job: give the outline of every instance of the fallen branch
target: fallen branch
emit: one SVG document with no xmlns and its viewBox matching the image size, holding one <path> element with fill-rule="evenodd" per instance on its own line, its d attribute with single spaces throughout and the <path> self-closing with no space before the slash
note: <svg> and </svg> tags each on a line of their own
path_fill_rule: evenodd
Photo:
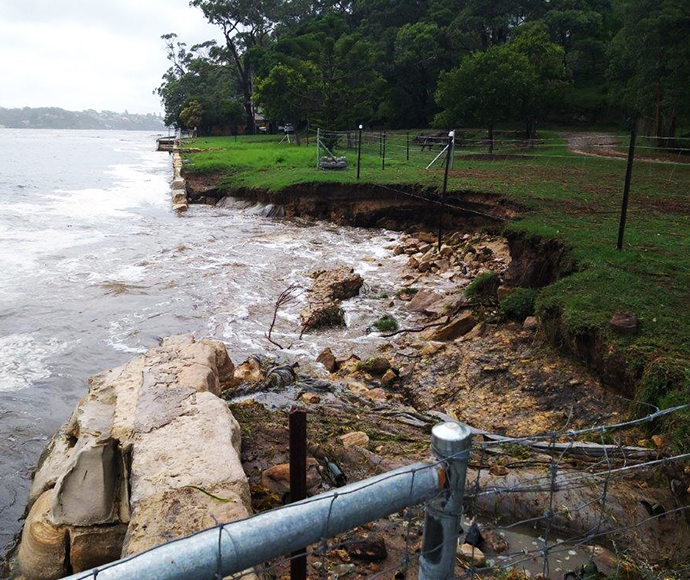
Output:
<svg viewBox="0 0 690 580">
<path fill-rule="evenodd" d="M 277 315 L 280 308 L 293 301 L 297 298 L 301 292 L 297 292 L 302 288 L 297 284 L 292 284 L 286 288 L 278 297 L 275 304 L 273 316 L 268 332 L 265 337 L 269 342 L 282 350 L 284 347 L 272 339 L 271 336 L 273 330 L 277 319 Z"/>
</svg>

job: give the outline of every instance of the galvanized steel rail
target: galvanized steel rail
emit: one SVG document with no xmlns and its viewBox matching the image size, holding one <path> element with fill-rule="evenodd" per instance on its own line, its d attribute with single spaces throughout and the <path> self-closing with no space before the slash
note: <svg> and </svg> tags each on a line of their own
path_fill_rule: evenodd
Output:
<svg viewBox="0 0 690 580">
<path fill-rule="evenodd" d="M 97 579 L 104 580 L 202 580 L 235 574 L 420 503 L 428 502 L 419 578 L 423 580 L 444 580 L 453 576 L 459 529 L 466 469 L 472 433 L 466 425 L 448 422 L 435 426 L 432 431 L 432 448 L 438 459 L 405 467 L 239 521 L 219 526 L 98 568 L 68 576 L 67 580 Z"/>
</svg>

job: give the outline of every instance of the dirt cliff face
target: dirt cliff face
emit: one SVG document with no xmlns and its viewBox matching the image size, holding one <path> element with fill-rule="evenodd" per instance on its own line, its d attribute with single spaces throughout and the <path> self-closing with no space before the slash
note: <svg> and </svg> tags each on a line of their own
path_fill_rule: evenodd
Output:
<svg viewBox="0 0 690 580">
<path fill-rule="evenodd" d="M 328 220 L 336 223 L 365 227 L 383 226 L 392 229 L 425 226 L 437 229 L 440 203 L 438 190 L 417 185 L 397 184 L 390 186 L 374 184 L 305 183 L 292 185 L 277 191 L 243 187 L 226 190 L 217 187 L 219 177 L 188 175 L 187 186 L 190 202 L 216 205 L 227 195 L 249 202 L 282 207 L 285 215 L 289 217 L 305 217 Z M 449 231 L 458 228 L 472 230 L 489 224 L 494 226 L 499 225 L 512 218 L 520 208 L 495 194 L 467 191 L 450 194 L 444 212 L 445 224 Z"/>
</svg>

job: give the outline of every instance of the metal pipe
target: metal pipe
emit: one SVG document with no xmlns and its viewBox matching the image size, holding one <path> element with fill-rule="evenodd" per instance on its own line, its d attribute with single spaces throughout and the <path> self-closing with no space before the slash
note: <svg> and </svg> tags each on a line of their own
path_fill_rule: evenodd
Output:
<svg viewBox="0 0 690 580">
<path fill-rule="evenodd" d="M 386 473 L 271 511 L 204 531 L 100 568 L 68 576 L 67 580 L 90 579 L 97 575 L 97 580 L 207 580 L 219 573 L 224 577 L 250 568 L 365 524 L 434 498 L 443 487 L 446 480 L 444 467 L 436 463 L 419 463 Z"/>
<path fill-rule="evenodd" d="M 446 460 L 448 481 L 447 486 L 447 493 L 441 495 L 427 504 L 423 541 L 418 576 L 419 580 L 446 580 L 454 577 L 454 572 L 461 521 L 464 490 L 467 466 L 471 445 L 471 431 L 466 425 L 450 422 L 437 425 L 432 429 L 432 448 L 439 457 Z"/>
</svg>

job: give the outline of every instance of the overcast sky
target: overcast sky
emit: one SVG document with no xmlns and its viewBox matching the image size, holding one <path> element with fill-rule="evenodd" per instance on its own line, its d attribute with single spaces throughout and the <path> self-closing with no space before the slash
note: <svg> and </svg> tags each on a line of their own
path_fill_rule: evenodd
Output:
<svg viewBox="0 0 690 580">
<path fill-rule="evenodd" d="M 55 106 L 70 110 L 97 109 L 140 113 L 163 112 L 159 100 L 151 91 L 160 84 L 161 77 L 168 67 L 163 48 L 162 33 L 175 32 L 189 46 L 211 38 L 222 39 L 217 29 L 207 23 L 199 9 L 190 7 L 187 0 L 0 0 L 0 107 L 22 107 Z"/>
</svg>

